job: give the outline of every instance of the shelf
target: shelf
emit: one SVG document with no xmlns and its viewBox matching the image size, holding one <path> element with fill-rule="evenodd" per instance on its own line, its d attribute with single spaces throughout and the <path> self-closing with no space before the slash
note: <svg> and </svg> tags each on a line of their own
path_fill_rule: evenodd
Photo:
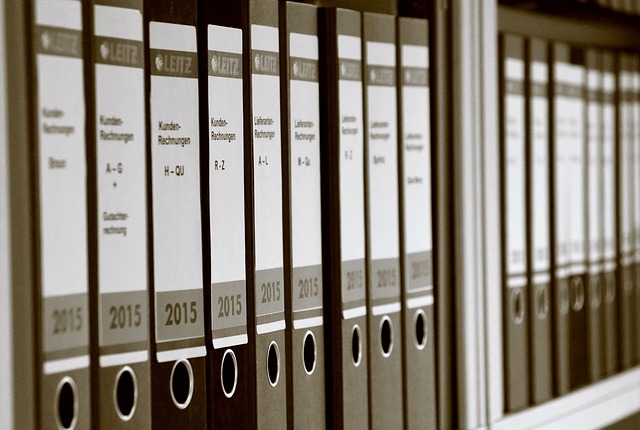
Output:
<svg viewBox="0 0 640 430">
<path fill-rule="evenodd" d="M 506 416 L 488 427 L 491 429 L 500 430 L 533 429 L 598 429 L 612 424 L 640 411 L 640 366 L 639 366 L 578 390 L 569 394 L 540 405 Z"/>
</svg>

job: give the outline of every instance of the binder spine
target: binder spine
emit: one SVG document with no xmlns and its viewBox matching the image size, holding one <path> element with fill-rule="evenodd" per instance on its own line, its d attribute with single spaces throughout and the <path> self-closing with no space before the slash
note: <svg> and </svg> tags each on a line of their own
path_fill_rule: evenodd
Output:
<svg viewBox="0 0 640 430">
<path fill-rule="evenodd" d="M 369 428 L 368 406 L 367 349 L 367 327 L 364 218 L 364 183 L 361 18 L 359 13 L 343 9 L 320 9 L 320 16 L 321 120 L 327 133 L 321 133 L 322 193 L 322 217 L 328 225 L 323 230 L 323 277 L 331 287 L 324 290 L 324 309 L 331 315 L 327 319 L 327 331 L 331 340 L 326 351 L 328 369 L 326 381 L 328 394 L 327 419 L 328 427 L 339 428 Z"/>
<path fill-rule="evenodd" d="M 617 236 L 618 224 L 616 216 L 617 196 L 616 156 L 617 152 L 616 137 L 616 80 L 614 66 L 614 55 L 610 52 L 602 52 L 603 78 L 602 137 L 603 177 L 603 227 L 604 247 L 603 251 L 604 263 L 604 278 L 603 282 L 604 294 L 603 302 L 604 314 L 604 340 L 602 346 L 604 353 L 604 375 L 610 375 L 618 369 L 618 341 L 619 337 L 618 324 L 618 285 Z"/>
<path fill-rule="evenodd" d="M 40 297 L 36 307 L 38 313 L 39 354 L 37 394 L 40 428 L 49 429 L 91 426 L 91 413 L 88 286 L 87 173 L 85 137 L 84 37 L 83 4 L 74 1 L 46 2 L 34 1 L 32 5 L 31 38 L 32 62 L 34 89 L 33 93 L 34 143 L 33 149 L 35 178 L 34 189 L 37 203 L 35 232 L 38 239 L 36 279 L 37 290 Z"/>
<path fill-rule="evenodd" d="M 436 428 L 435 359 L 432 196 L 432 175 L 430 123 L 428 21 L 420 19 L 400 18 L 398 22 L 398 86 L 399 138 L 398 149 L 399 157 L 401 256 L 402 282 L 401 286 L 402 310 L 404 428 Z"/>
<path fill-rule="evenodd" d="M 568 149 L 568 157 L 570 185 L 567 189 L 570 200 L 570 260 L 571 264 L 569 286 L 568 290 L 569 294 L 570 378 L 570 388 L 574 389 L 588 383 L 588 360 L 584 359 L 588 352 L 587 337 L 587 294 L 586 259 L 587 243 L 586 236 L 587 232 L 586 181 L 585 171 L 586 161 L 586 106 L 584 97 L 586 86 L 586 77 L 584 65 L 584 52 L 582 48 L 570 47 L 571 83 L 574 87 L 574 92 L 571 96 L 571 105 L 573 110 L 569 125 L 571 131 L 567 137 L 570 142 Z"/>
<path fill-rule="evenodd" d="M 524 408 L 528 403 L 529 398 L 528 345 L 528 296 L 527 273 L 525 191 L 525 113 L 524 82 L 525 76 L 524 41 L 515 35 L 503 35 L 501 39 L 502 59 L 501 63 L 502 107 L 502 187 L 504 266 L 503 304 L 505 339 L 504 347 L 505 359 L 505 396 L 507 410 L 512 411 Z"/>
<path fill-rule="evenodd" d="M 633 228 L 633 202 L 635 198 L 633 182 L 633 140 L 634 136 L 633 125 L 633 90 L 632 61 L 630 55 L 622 52 L 618 58 L 618 80 L 619 102 L 618 139 L 618 209 L 619 231 L 618 257 L 620 268 L 620 289 L 621 297 L 619 303 L 620 335 L 620 364 L 623 369 L 631 367 L 635 359 L 635 350 L 636 338 L 635 329 L 634 284 L 633 261 L 634 257 Z"/>
<path fill-rule="evenodd" d="M 365 181 L 367 299 L 369 334 L 369 415 L 372 428 L 397 427 L 402 425 L 402 355 L 400 285 L 402 276 L 399 265 L 399 211 L 397 126 L 396 49 L 395 21 L 392 16 L 363 12 L 362 42 L 364 69 Z"/>
<path fill-rule="evenodd" d="M 527 85 L 526 95 L 527 101 L 527 137 L 528 153 L 527 214 L 529 221 L 528 239 L 529 275 L 529 313 L 531 402 L 536 404 L 549 400 L 553 395 L 554 373 L 548 370 L 553 367 L 551 269 L 550 202 L 550 167 L 549 140 L 550 136 L 549 123 L 549 83 L 548 46 L 544 40 L 532 39 L 528 43 L 528 56 L 526 65 Z"/>
<path fill-rule="evenodd" d="M 154 316 L 151 327 L 152 340 L 151 381 L 154 400 L 152 406 L 152 420 L 173 427 L 206 427 L 206 384 L 205 365 L 203 271 L 201 218 L 198 69 L 195 1 L 183 5 L 182 15 L 171 13 L 170 4 L 156 1 L 145 4 L 145 19 L 148 66 L 148 107 L 149 129 L 148 168 L 150 181 L 149 210 L 151 214 L 150 239 L 153 293 L 150 300 Z"/>
<path fill-rule="evenodd" d="M 555 341 L 555 394 L 560 395 L 567 393 L 570 388 L 570 341 L 569 288 L 571 264 L 571 197 L 572 187 L 570 158 L 572 141 L 568 135 L 573 131 L 581 133 L 577 130 L 571 130 L 566 126 L 575 119 L 568 117 L 576 109 L 580 112 L 580 107 L 574 105 L 574 100 L 581 96 L 577 83 L 576 71 L 570 64 L 570 47 L 565 44 L 555 43 L 552 47 L 552 55 L 551 80 L 553 84 L 553 102 L 551 110 L 551 148 L 550 153 L 553 160 L 551 174 L 552 208 L 553 266 L 554 276 L 553 285 Z M 578 122 L 575 127 L 581 127 L 582 123 Z"/>
<path fill-rule="evenodd" d="M 634 166 L 633 182 L 634 226 L 634 288 L 635 338 L 636 340 L 635 363 L 640 363 L 640 57 L 637 53 L 632 56 L 633 62 L 633 114 L 634 122 L 633 126 L 634 132 L 633 162 Z"/>
<path fill-rule="evenodd" d="M 250 341 L 255 340 L 256 425 L 276 428 L 287 426 L 286 376 L 285 302 L 287 292 L 284 285 L 283 268 L 283 247 L 281 139 L 278 2 L 274 0 L 248 0 L 249 15 L 248 28 L 244 35 L 245 63 L 249 81 L 248 87 L 250 104 L 245 122 L 246 132 L 251 139 L 250 161 L 247 166 L 251 176 L 251 207 L 253 243 L 253 288 L 249 295 L 252 322 L 249 326 L 251 333 Z"/>
<path fill-rule="evenodd" d="M 603 265 L 603 186 L 604 180 L 603 176 L 602 137 L 603 126 L 602 121 L 602 76 L 601 55 L 599 51 L 591 50 L 586 52 L 587 81 L 586 101 L 587 105 L 587 146 L 586 167 L 588 219 L 588 272 L 586 290 L 586 304 L 588 316 L 588 360 L 590 381 L 596 381 L 601 378 L 603 373 L 604 351 L 602 347 L 603 341 L 604 314 L 603 293 L 604 288 Z"/>
<path fill-rule="evenodd" d="M 100 427 L 143 429 L 151 427 L 150 398 L 148 280 L 146 188 L 146 153 L 145 76 L 142 1 L 94 0 L 91 4 L 93 77 L 94 89 L 93 141 L 95 145 L 94 163 L 95 175 L 92 180 L 96 196 L 95 205 L 90 213 L 95 224 L 94 236 L 88 243 L 94 243 L 95 261 L 92 268 L 94 289 L 92 297 L 96 311 L 92 319 L 97 326 L 96 338 L 92 336 L 94 360 L 94 419 Z"/>
<path fill-rule="evenodd" d="M 253 380 L 254 359 L 249 341 L 248 320 L 250 313 L 247 291 L 252 274 L 247 234 L 251 227 L 246 205 L 250 180 L 246 166 L 249 159 L 245 152 L 249 146 L 245 123 L 246 95 L 244 91 L 247 75 L 243 58 L 246 4 L 239 2 L 199 2 L 198 16 L 199 22 L 200 85 L 201 107 L 201 159 L 203 175 L 202 184 L 202 205 L 203 217 L 205 300 L 207 311 L 206 328 L 208 353 L 207 368 L 208 422 L 211 428 L 255 427 L 255 392 Z"/>
<path fill-rule="evenodd" d="M 316 6 L 283 1 L 280 5 L 280 21 L 282 137 L 285 144 L 282 153 L 283 173 L 285 242 L 284 247 L 284 277 L 288 299 L 286 303 L 287 324 L 288 392 L 288 422 L 290 428 L 326 428 L 325 403 L 325 366 L 323 294 L 322 239 L 320 160 L 320 135 L 318 19 Z"/>
</svg>

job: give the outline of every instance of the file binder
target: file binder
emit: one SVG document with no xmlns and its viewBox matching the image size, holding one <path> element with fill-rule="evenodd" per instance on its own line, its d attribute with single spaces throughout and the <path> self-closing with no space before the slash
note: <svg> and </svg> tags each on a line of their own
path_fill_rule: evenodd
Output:
<svg viewBox="0 0 640 430">
<path fill-rule="evenodd" d="M 525 68 L 525 50 L 523 38 L 515 35 L 505 34 L 500 37 L 501 65 L 500 69 L 501 99 L 501 150 L 502 190 L 501 194 L 503 242 L 503 300 L 505 383 L 505 402 L 507 411 L 521 410 L 529 404 L 528 294 L 527 271 L 526 227 L 527 220 L 525 210 L 526 187 L 525 150 L 525 98 L 524 90 Z"/>
<path fill-rule="evenodd" d="M 48 429 L 80 427 L 85 429 L 91 426 L 91 402 L 89 364 L 89 339 L 87 219 L 87 166 L 85 152 L 84 30 L 82 2 L 66 1 L 33 1 L 31 29 L 33 84 L 33 146 L 36 202 L 35 233 L 38 241 L 36 291 L 40 297 L 36 306 L 40 310 L 37 325 L 39 352 L 37 394 L 39 428 Z"/>
<path fill-rule="evenodd" d="M 322 199 L 323 239 L 323 280 L 329 285 L 324 290 L 325 332 L 329 341 L 326 346 L 327 383 L 327 427 L 339 429 L 369 429 L 368 394 L 367 324 L 365 255 L 364 166 L 361 16 L 357 12 L 336 8 L 321 8 L 320 13 L 320 36 L 321 122 L 326 132 L 321 133 Z"/>
<path fill-rule="evenodd" d="M 248 297 L 250 314 L 249 320 L 250 344 L 254 349 L 256 412 L 256 427 L 283 428 L 287 423 L 287 380 L 285 303 L 287 294 L 283 274 L 283 233 L 282 152 L 280 106 L 279 33 L 278 2 L 274 0 L 249 0 L 245 3 L 248 13 L 248 26 L 244 31 L 244 59 L 248 77 L 245 88 L 248 104 L 245 108 L 245 133 L 251 140 L 246 152 L 247 172 L 250 176 L 250 191 L 247 210 L 251 220 L 248 234 L 252 238 L 250 251 L 252 271 Z"/>
<path fill-rule="evenodd" d="M 603 84 L 602 128 L 603 186 L 603 231 L 604 247 L 603 251 L 604 263 L 604 296 L 603 300 L 604 316 L 604 331 L 602 348 L 604 352 L 604 369 L 605 375 L 612 375 L 618 368 L 619 333 L 618 328 L 618 286 L 617 235 L 618 225 L 616 215 L 617 200 L 616 149 L 616 91 L 615 58 L 612 52 L 603 51 L 602 56 Z"/>
<path fill-rule="evenodd" d="M 582 51 L 563 43 L 555 43 L 552 47 L 552 81 L 554 86 L 552 112 L 552 150 L 554 162 L 552 172 L 553 213 L 554 261 L 554 307 L 556 382 L 556 394 L 562 395 L 584 382 L 587 375 L 587 366 L 584 359 L 586 355 L 586 315 L 584 303 L 584 237 L 585 233 L 584 214 L 584 179 L 582 167 L 584 152 L 583 146 L 584 110 L 583 94 L 584 74 Z"/>
<path fill-rule="evenodd" d="M 640 363 L 640 57 L 637 53 L 632 56 L 633 64 L 633 70 L 632 74 L 633 82 L 633 113 L 634 123 L 633 127 L 634 133 L 633 161 L 634 167 L 633 193 L 634 197 L 634 258 L 634 287 L 635 339 L 636 339 L 635 364 Z"/>
<path fill-rule="evenodd" d="M 280 53 L 282 138 L 284 143 L 282 153 L 284 217 L 284 285 L 288 295 L 286 303 L 287 327 L 287 342 L 288 422 L 290 428 L 326 429 L 325 400 L 325 342 L 323 324 L 322 223 L 321 214 L 319 68 L 318 16 L 316 6 L 283 1 L 280 5 Z"/>
<path fill-rule="evenodd" d="M 90 128 L 88 149 L 91 166 L 89 179 L 90 195 L 90 280 L 92 363 L 94 427 L 117 429 L 138 429 L 151 428 L 151 401 L 149 357 L 149 280 L 147 226 L 145 78 L 142 0 L 93 0 L 90 5 L 90 24 L 93 31 L 91 42 L 91 66 L 92 97 L 88 108 Z"/>
<path fill-rule="evenodd" d="M 528 174 L 527 189 L 527 214 L 529 228 L 527 234 L 527 255 L 529 259 L 529 324 L 530 378 L 531 402 L 536 405 L 552 398 L 553 394 L 554 380 L 553 366 L 551 270 L 550 202 L 550 164 L 549 143 L 550 139 L 549 120 L 549 48 L 546 42 L 540 39 L 531 39 L 526 43 L 527 55 L 526 72 L 527 86 L 525 91 L 527 102 L 526 112 L 527 152 L 527 170 Z"/>
<path fill-rule="evenodd" d="M 404 428 L 437 428 L 435 356 L 433 245 L 432 194 L 432 151 L 430 119 L 431 110 L 430 99 L 428 24 L 427 19 L 407 18 L 400 17 L 398 21 L 398 97 L 399 139 L 400 223 L 401 238 L 400 245 L 402 283 L 401 287 L 402 309 L 403 369 Z"/>
<path fill-rule="evenodd" d="M 368 326 L 370 327 L 368 347 L 369 361 L 369 382 L 370 424 L 372 428 L 400 427 L 403 423 L 401 314 L 400 293 L 401 276 L 399 264 L 399 209 L 397 123 L 396 44 L 396 29 L 394 16 L 364 12 L 362 16 L 362 40 L 364 71 L 365 181 L 365 213 Z"/>
<path fill-rule="evenodd" d="M 246 99 L 244 92 L 246 72 L 243 56 L 243 21 L 246 16 L 246 9 L 241 2 L 199 2 L 199 48 L 201 125 L 202 201 L 203 219 L 205 291 L 207 339 L 209 354 L 207 370 L 208 416 L 209 426 L 213 428 L 249 428 L 255 426 L 255 391 L 252 380 L 254 361 L 249 346 L 247 323 L 247 247 L 246 242 L 247 220 L 245 208 L 247 182 L 245 164 L 245 150 L 249 136 L 245 134 L 244 116 Z"/>
<path fill-rule="evenodd" d="M 571 215 L 570 234 L 570 276 L 568 288 L 569 298 L 569 318 L 570 388 L 574 389 L 588 383 L 588 362 L 585 358 L 588 352 L 587 335 L 587 287 L 586 283 L 587 217 L 585 174 L 586 158 L 586 139 L 585 124 L 586 116 L 584 95 L 586 87 L 586 74 L 584 64 L 584 51 L 577 47 L 571 47 L 570 52 L 571 69 L 574 94 L 570 109 L 575 109 L 570 115 L 570 121 L 566 129 L 569 133 L 566 137 L 569 170 L 566 172 L 569 176 L 571 190 L 569 195 Z"/>
<path fill-rule="evenodd" d="M 619 303 L 620 353 L 620 364 L 623 369 L 631 367 L 635 359 L 635 351 L 636 337 L 635 332 L 634 283 L 633 263 L 634 255 L 633 224 L 633 202 L 635 198 L 633 179 L 633 141 L 634 135 L 632 61 L 629 53 L 621 53 L 618 57 L 618 87 L 619 95 L 618 142 L 618 218 L 619 233 L 618 256 L 620 268 L 620 277 L 621 297 Z"/>
<path fill-rule="evenodd" d="M 586 196 L 588 209 L 587 215 L 588 223 L 588 244 L 587 265 L 586 302 L 588 317 L 588 350 L 589 380 L 598 381 L 603 375 L 603 308 L 603 232 L 603 186 L 602 129 L 602 75 L 601 52 L 589 48 L 585 53 L 585 63 L 587 70 L 587 90 L 586 94 L 587 112 L 587 147 L 586 168 L 587 190 Z"/>
<path fill-rule="evenodd" d="M 202 243 L 200 199 L 200 164 L 196 1 L 182 2 L 179 12 L 173 9 L 173 0 L 153 1 L 147 0 L 144 5 L 148 64 L 147 75 L 148 159 L 150 230 L 150 262 L 152 269 L 151 284 L 153 288 L 151 298 L 153 317 L 151 323 L 152 355 L 151 359 L 152 421 L 171 428 L 204 428 L 206 424 L 206 385 Z"/>
</svg>

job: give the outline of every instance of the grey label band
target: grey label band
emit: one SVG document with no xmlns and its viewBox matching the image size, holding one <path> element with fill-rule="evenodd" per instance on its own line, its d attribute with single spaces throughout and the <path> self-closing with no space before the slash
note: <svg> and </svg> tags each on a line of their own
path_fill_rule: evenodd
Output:
<svg viewBox="0 0 640 430">
<path fill-rule="evenodd" d="M 35 35 L 36 51 L 39 54 L 53 55 L 77 58 L 82 58 L 83 49 L 82 38 L 82 32 L 77 30 L 72 30 L 46 26 L 37 26 Z"/>
<path fill-rule="evenodd" d="M 258 74 L 275 76 L 279 76 L 279 56 L 277 52 L 258 50 L 252 50 L 252 74 Z"/>
<path fill-rule="evenodd" d="M 505 83 L 505 90 L 506 94 L 523 96 L 524 94 L 524 84 L 522 80 L 507 79 Z"/>
<path fill-rule="evenodd" d="M 148 302 L 147 291 L 136 291 L 132 292 L 110 293 L 100 295 L 100 346 L 105 346 L 125 344 L 146 341 L 148 340 Z"/>
<path fill-rule="evenodd" d="M 432 251 L 427 251 L 423 252 L 413 253 L 405 255 L 405 283 L 407 291 L 433 286 L 433 260 Z"/>
<path fill-rule="evenodd" d="M 316 265 L 314 266 L 299 267 L 293 269 L 292 284 L 292 303 L 294 312 L 321 307 L 323 303 L 323 290 L 322 265 Z"/>
<path fill-rule="evenodd" d="M 410 86 L 427 87 L 429 83 L 428 75 L 429 71 L 427 68 L 410 67 L 402 67 L 402 85 L 406 86 Z"/>
<path fill-rule="evenodd" d="M 555 83 L 554 90 L 555 96 L 577 98 L 583 98 L 583 88 L 577 85 L 561 84 Z"/>
<path fill-rule="evenodd" d="M 341 80 L 362 81 L 362 74 L 361 61 L 348 59 L 339 59 L 339 79 Z"/>
<path fill-rule="evenodd" d="M 399 259 L 395 258 L 385 259 L 372 260 L 369 267 L 370 287 L 369 293 L 372 300 L 391 298 L 396 298 L 400 296 L 400 282 L 401 282 L 399 266 Z"/>
<path fill-rule="evenodd" d="M 204 304 L 203 291 L 200 289 L 187 290 L 166 292 L 157 292 L 155 306 L 156 337 L 156 341 L 160 342 L 185 339 L 204 336 Z"/>
<path fill-rule="evenodd" d="M 289 61 L 290 68 L 289 73 L 290 79 L 295 80 L 300 80 L 304 81 L 317 82 L 319 81 L 318 64 L 318 60 L 312 60 L 304 58 L 294 57 L 290 57 L 290 63 Z"/>
<path fill-rule="evenodd" d="M 394 67 L 386 66 L 372 66 L 368 65 L 367 68 L 367 75 L 368 79 L 367 84 L 377 86 L 396 86 L 396 73 Z"/>
<path fill-rule="evenodd" d="M 135 9 L 142 10 L 142 0 L 94 0 L 94 5 L 100 5 L 118 7 L 131 9 Z"/>
<path fill-rule="evenodd" d="M 197 53 L 167 50 L 149 49 L 151 69 L 151 75 L 188 78 L 198 78 L 197 67 Z"/>
<path fill-rule="evenodd" d="M 243 280 L 237 281 L 225 282 L 212 284 L 211 291 L 211 313 L 212 329 L 216 334 L 221 330 L 232 328 L 241 327 L 244 329 L 243 333 L 246 332 L 247 319 L 246 302 L 246 282 Z"/>
<path fill-rule="evenodd" d="M 255 272 L 255 305 L 256 317 L 282 312 L 284 312 L 284 308 L 285 292 L 283 278 L 283 268 L 276 268 L 274 269 L 260 270 Z"/>
<path fill-rule="evenodd" d="M 532 97 L 545 97 L 545 99 L 548 95 L 548 85 L 542 83 L 536 82 L 531 84 L 530 88 L 531 92 Z"/>
<path fill-rule="evenodd" d="M 70 349 L 87 346 L 89 342 L 88 331 L 89 322 L 88 299 L 88 295 L 87 293 L 43 298 L 43 304 L 42 327 L 43 332 L 44 350 L 45 353 Z"/>
<path fill-rule="evenodd" d="M 209 76 L 212 76 L 241 79 L 243 75 L 242 71 L 243 71 L 242 55 L 238 54 L 218 51 L 208 51 L 208 72 Z"/>
<path fill-rule="evenodd" d="M 360 302 L 366 300 L 366 276 L 364 259 L 357 259 L 359 260 L 342 261 L 342 297 L 343 309 L 347 303 L 354 302 Z"/>
<path fill-rule="evenodd" d="M 143 68 L 144 64 L 143 47 L 142 42 L 125 39 L 95 36 L 94 39 L 94 58 L 96 63 L 101 64 L 139 68 Z"/>
</svg>

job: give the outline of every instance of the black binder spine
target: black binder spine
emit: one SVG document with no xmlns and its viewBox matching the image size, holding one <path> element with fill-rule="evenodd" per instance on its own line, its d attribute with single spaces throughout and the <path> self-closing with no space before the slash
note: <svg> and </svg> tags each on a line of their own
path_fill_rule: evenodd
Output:
<svg viewBox="0 0 640 430">
<path fill-rule="evenodd" d="M 618 92 L 618 192 L 618 262 L 620 269 L 620 290 L 621 296 L 619 302 L 620 363 L 623 370 L 634 365 L 636 351 L 635 314 L 634 298 L 635 294 L 634 258 L 633 221 L 634 198 L 635 199 L 633 179 L 633 147 L 634 143 L 633 93 L 632 60 L 629 53 L 620 53 L 618 57 L 618 80 L 617 84 Z"/>
<path fill-rule="evenodd" d="M 361 23 L 360 14 L 350 10 L 329 8 L 320 10 L 320 46 L 321 122 L 325 131 L 321 136 L 323 247 L 323 278 L 330 286 L 324 289 L 324 303 L 327 338 L 331 340 L 326 344 L 327 384 L 327 426 L 336 429 L 369 428 L 368 406 L 366 289 L 364 220 L 364 183 Z"/>
<path fill-rule="evenodd" d="M 206 351 L 204 333 L 205 321 L 201 218 L 199 112 L 196 1 L 183 2 L 177 11 L 174 6 L 175 0 L 145 1 L 145 35 L 147 127 L 147 167 L 149 186 L 149 252 L 151 271 L 150 279 L 152 288 L 150 296 L 151 322 L 151 356 L 152 422 L 176 428 L 206 428 Z"/>
<path fill-rule="evenodd" d="M 618 367 L 619 336 L 618 327 L 618 282 L 619 276 L 617 256 L 617 236 L 618 226 L 616 214 L 617 196 L 616 156 L 617 152 L 616 137 L 616 92 L 615 59 L 612 52 L 604 51 L 602 55 L 603 81 L 602 135 L 603 177 L 603 228 L 604 246 L 603 250 L 604 266 L 604 296 L 603 300 L 604 316 L 604 328 L 602 348 L 604 352 L 604 375 L 610 375 L 617 371 Z"/>
<path fill-rule="evenodd" d="M 201 168 L 203 235 L 203 262 L 205 287 L 206 333 L 208 353 L 207 366 L 207 420 L 209 428 L 250 428 L 255 426 L 254 357 L 249 343 L 248 322 L 249 315 L 248 290 L 252 276 L 252 263 L 248 257 L 250 250 L 247 232 L 251 231 L 247 224 L 250 220 L 246 207 L 250 180 L 246 171 L 247 158 L 246 151 L 250 137 L 245 134 L 245 113 L 247 101 L 245 89 L 247 77 L 243 36 L 246 30 L 247 4 L 239 1 L 198 1 L 198 43 L 200 84 Z"/>
<path fill-rule="evenodd" d="M 428 33 L 429 26 L 426 19 L 412 18 L 398 18 L 398 119 L 399 133 L 398 152 L 399 160 L 401 255 L 402 297 L 403 381 L 404 427 L 437 429 L 436 397 L 434 299 L 432 189 L 433 182 L 431 129 L 430 120 L 429 40 Z"/>
<path fill-rule="evenodd" d="M 587 113 L 587 146 L 586 169 L 588 236 L 588 251 L 587 258 L 588 270 L 586 290 L 586 303 L 588 319 L 588 353 L 589 375 L 591 381 L 596 381 L 602 377 L 604 366 L 604 351 L 602 347 L 603 341 L 604 316 L 603 237 L 604 230 L 603 215 L 603 195 L 604 183 L 603 174 L 602 103 L 602 75 L 601 52 L 591 49 L 586 51 L 585 62 L 587 69 L 587 89 L 586 93 Z"/>
<path fill-rule="evenodd" d="M 549 81 L 548 46 L 546 42 L 540 39 L 532 39 L 527 42 L 526 82 L 527 116 L 526 120 L 528 165 L 527 170 L 527 216 L 529 220 L 527 234 L 529 265 L 529 333 L 531 402 L 536 404 L 549 400 L 553 395 L 554 372 L 549 371 L 553 366 L 553 351 L 551 277 L 551 247 L 550 224 L 550 164 L 549 141 L 550 137 L 549 122 Z"/>
<path fill-rule="evenodd" d="M 529 395 L 528 289 L 527 266 L 525 194 L 526 167 L 525 159 L 525 52 L 524 41 L 521 37 L 513 35 L 501 35 L 500 44 L 501 60 L 500 64 L 501 108 L 501 151 L 502 191 L 501 195 L 503 242 L 503 316 L 504 332 L 505 392 L 506 410 L 513 411 L 521 409 L 528 405 Z"/>
<path fill-rule="evenodd" d="M 282 130 L 283 147 L 282 156 L 283 173 L 284 233 L 284 277 L 288 300 L 285 304 L 287 317 L 288 423 L 290 428 L 326 428 L 325 401 L 325 349 L 323 300 L 322 243 L 320 156 L 320 131 L 318 15 L 316 6 L 292 2 L 281 2 L 280 7 L 280 55 Z"/>
</svg>

